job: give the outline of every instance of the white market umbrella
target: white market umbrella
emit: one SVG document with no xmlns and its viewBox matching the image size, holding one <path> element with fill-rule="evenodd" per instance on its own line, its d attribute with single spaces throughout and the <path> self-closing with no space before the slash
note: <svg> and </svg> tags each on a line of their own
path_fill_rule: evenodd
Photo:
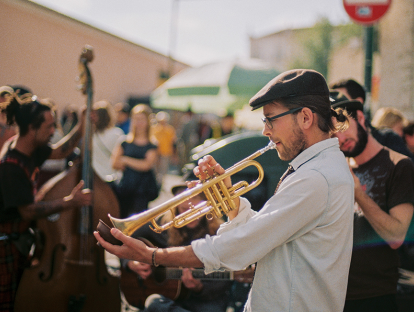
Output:
<svg viewBox="0 0 414 312">
<path fill-rule="evenodd" d="M 186 111 L 190 108 L 195 113 L 212 113 L 222 116 L 230 111 L 232 112 L 243 107 L 254 94 L 273 78 L 277 76 L 280 72 L 276 70 L 263 61 L 256 59 L 250 59 L 243 61 L 228 61 L 208 64 L 200 67 L 185 69 L 172 77 L 151 93 L 150 100 L 152 107 L 158 109 L 170 109 L 182 111 Z"/>
</svg>

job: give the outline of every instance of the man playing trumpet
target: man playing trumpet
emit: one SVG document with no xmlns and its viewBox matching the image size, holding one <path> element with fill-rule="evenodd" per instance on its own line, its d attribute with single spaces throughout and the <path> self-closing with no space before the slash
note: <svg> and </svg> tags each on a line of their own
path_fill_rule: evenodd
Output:
<svg viewBox="0 0 414 312">
<path fill-rule="evenodd" d="M 335 111 L 331 109 L 328 87 L 322 75 L 315 71 L 298 69 L 285 72 L 273 79 L 249 101 L 253 110 L 263 107 L 264 134 L 275 144 L 280 159 L 291 161 L 289 168 L 273 195 L 259 212 L 254 212 L 245 198 L 235 198 L 236 208 L 228 214 L 228 221 L 221 226 L 217 235 L 194 241 L 189 246 L 158 249 L 152 248 L 137 240 L 124 235 L 117 229 L 110 230 L 114 237 L 123 242 L 123 246 L 116 246 L 106 242 L 95 232 L 98 242 L 110 252 L 120 257 L 157 265 L 191 267 L 204 267 L 206 273 L 221 270 L 240 270 L 253 263 L 257 263 L 253 284 L 244 311 L 341 311 L 344 305 L 352 246 L 352 232 L 354 183 L 347 163 L 336 138 L 330 138 L 332 133 L 345 128 L 348 120 L 341 110 Z M 210 156 L 204 156 L 193 171 L 203 181 L 215 173 L 222 174 L 226 171 Z M 227 187 L 231 187 L 230 177 L 224 180 Z M 333 116 L 337 120 L 336 127 L 333 123 Z M 192 182 L 189 186 L 194 186 L 196 182 Z"/>
</svg>

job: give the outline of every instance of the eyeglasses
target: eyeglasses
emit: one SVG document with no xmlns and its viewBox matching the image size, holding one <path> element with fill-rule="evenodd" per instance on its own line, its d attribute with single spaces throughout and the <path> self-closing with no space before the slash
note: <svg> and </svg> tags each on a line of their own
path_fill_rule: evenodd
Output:
<svg viewBox="0 0 414 312">
<path fill-rule="evenodd" d="M 285 112 L 281 114 L 271 117 L 266 117 L 262 118 L 263 123 L 270 129 L 273 129 L 272 121 L 273 121 L 278 118 L 282 117 L 286 115 L 291 114 L 304 108 L 305 107 L 299 107 L 292 109 Z"/>
</svg>

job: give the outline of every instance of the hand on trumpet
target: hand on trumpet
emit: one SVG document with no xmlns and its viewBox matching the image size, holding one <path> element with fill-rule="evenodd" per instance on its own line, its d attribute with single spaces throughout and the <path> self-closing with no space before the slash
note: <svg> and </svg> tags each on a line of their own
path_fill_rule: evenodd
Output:
<svg viewBox="0 0 414 312">
<path fill-rule="evenodd" d="M 193 170 L 194 175 L 200 179 L 201 183 L 206 180 L 210 179 L 216 175 L 220 175 L 225 173 L 225 169 L 210 155 L 206 155 L 198 161 L 198 165 Z M 240 205 L 240 200 L 238 197 L 234 199 L 237 208 L 228 213 L 228 216 L 231 221 L 238 213 L 238 209 Z M 231 188 L 232 184 L 230 176 L 222 180 L 227 188 Z M 197 181 L 188 183 L 189 188 L 194 187 Z"/>
</svg>

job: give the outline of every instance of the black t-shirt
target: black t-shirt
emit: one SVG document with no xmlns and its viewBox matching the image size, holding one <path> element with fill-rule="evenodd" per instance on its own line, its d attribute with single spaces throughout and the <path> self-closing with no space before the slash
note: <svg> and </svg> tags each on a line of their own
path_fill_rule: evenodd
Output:
<svg viewBox="0 0 414 312">
<path fill-rule="evenodd" d="M 395 293 L 398 279 L 398 268 L 399 262 L 397 250 L 391 249 L 387 243 L 377 234 L 362 213 L 356 212 L 354 216 L 354 241 L 348 285 L 347 299 L 361 299 Z M 354 169 L 354 173 L 359 179 L 365 191 L 376 203 L 382 210 L 388 213 L 395 206 L 405 203 L 414 203 L 414 166 L 411 160 L 407 157 L 385 148 L 374 157 L 366 163 Z"/>
<path fill-rule="evenodd" d="M 0 218 L 1 222 L 5 222 L 15 220 L 20 221 L 21 217 L 18 211 L 17 207 L 27 205 L 34 202 L 35 182 L 36 177 L 35 176 L 39 168 L 50 155 L 52 150 L 48 145 L 37 149 L 30 158 L 14 149 L 11 149 L 4 155 L 0 164 Z"/>
</svg>

